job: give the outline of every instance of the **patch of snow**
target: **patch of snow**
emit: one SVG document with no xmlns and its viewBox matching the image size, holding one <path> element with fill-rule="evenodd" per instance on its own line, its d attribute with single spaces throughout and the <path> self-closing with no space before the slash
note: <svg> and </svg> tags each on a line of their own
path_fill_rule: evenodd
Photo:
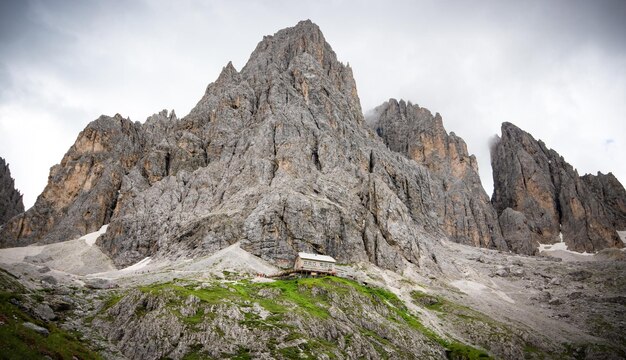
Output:
<svg viewBox="0 0 626 360">
<path fill-rule="evenodd" d="M 256 277 L 252 279 L 252 282 L 259 283 L 263 283 L 274 282 L 275 280 L 270 278 L 260 277 Z"/>
<path fill-rule="evenodd" d="M 617 231 L 619 237 L 624 244 L 626 244 L 626 230 L 622 231 Z"/>
<path fill-rule="evenodd" d="M 123 269 L 119 270 L 119 272 L 133 272 L 141 269 L 148 265 L 151 261 L 152 259 L 149 257 L 147 257 L 134 264 Z"/>
<path fill-rule="evenodd" d="M 455 280 L 457 281 L 452 281 L 451 284 L 452 285 L 456 287 L 463 292 L 467 293 L 471 293 L 480 292 L 485 290 L 489 288 L 486 285 L 472 281 L 468 280 Z"/>
<path fill-rule="evenodd" d="M 553 244 L 539 244 L 539 252 L 546 252 L 544 253 L 550 252 L 561 251 L 576 255 L 590 256 L 595 255 L 595 253 L 579 252 L 569 250 L 565 242 L 564 243 L 562 232 L 559 233 L 560 242 Z"/>
<path fill-rule="evenodd" d="M 108 227 L 108 224 L 106 224 L 101 227 L 98 231 L 87 234 L 80 238 L 81 239 L 85 241 L 89 246 L 93 246 L 99 236 L 105 233 Z"/>
</svg>

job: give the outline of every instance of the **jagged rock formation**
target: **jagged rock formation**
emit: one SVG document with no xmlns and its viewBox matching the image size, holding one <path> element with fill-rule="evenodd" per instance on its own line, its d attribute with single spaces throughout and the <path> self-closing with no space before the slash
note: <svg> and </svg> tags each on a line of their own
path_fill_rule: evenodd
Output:
<svg viewBox="0 0 626 360">
<path fill-rule="evenodd" d="M 554 243 L 560 241 L 560 234 L 570 250 L 593 252 L 609 247 L 623 247 L 616 231 L 624 229 L 625 208 L 626 199 L 624 189 L 612 175 L 604 175 L 579 177 L 577 171 L 555 151 L 547 148 L 545 144 L 510 123 L 503 123 L 502 128 L 502 136 L 494 143 L 491 153 L 494 183 L 494 192 L 492 201 L 501 218 L 500 223 L 503 233 L 512 234 L 518 231 L 529 232 L 534 248 L 538 243 Z M 502 218 L 508 207 L 520 213 L 524 218 L 517 214 L 517 221 L 512 221 Z M 528 229 L 523 229 L 522 223 L 527 224 Z"/>
<path fill-rule="evenodd" d="M 417 263 L 432 261 L 427 252 L 428 243 L 444 236 L 434 210 L 436 199 L 430 171 L 387 149 L 365 125 L 351 69 L 339 62 L 317 26 L 308 21 L 263 38 L 240 73 L 229 63 L 189 115 L 181 119 L 162 113 L 153 116 L 142 126 L 115 118 L 102 118 L 88 126 L 96 138 L 105 137 L 114 143 L 101 143 L 111 149 L 119 148 L 112 144 L 125 144 L 120 151 L 96 152 L 82 147 L 82 135 L 61 164 L 52 170 L 50 183 L 32 210 L 20 219 L 12 221 L 0 234 L 1 246 L 28 243 L 39 240 L 50 242 L 92 231 L 110 220 L 107 232 L 97 243 L 113 257 L 118 265 L 130 264 L 148 255 L 189 256 L 213 252 L 237 241 L 248 251 L 279 264 L 291 264 L 297 251 L 311 251 L 329 254 L 341 261 L 369 261 L 389 269 L 402 269 L 406 261 Z M 94 191 L 99 184 L 103 191 Z"/>
<path fill-rule="evenodd" d="M 49 243 L 68 240 L 97 230 L 104 224 L 109 222 L 114 211 L 123 177 L 136 162 L 141 152 L 141 137 L 139 133 L 139 125 L 117 115 L 113 117 L 102 116 L 88 125 L 79 135 L 75 143 L 66 154 L 60 164 L 51 168 L 48 183 L 42 194 L 38 197 L 34 206 L 26 212 L 8 222 L 0 233 L 0 243 L 4 246 L 21 246 L 36 242 Z"/>
<path fill-rule="evenodd" d="M 609 220 L 618 231 L 622 231 L 626 230 L 626 191 L 622 185 L 612 173 L 604 174 L 599 172 L 595 175 L 587 174 L 581 177 L 583 181 L 599 201 L 605 205 L 606 214 Z"/>
<path fill-rule="evenodd" d="M 258 359 L 324 358 L 351 359 L 361 358 L 376 359 L 391 352 L 397 359 L 446 358 L 446 348 L 426 336 L 395 312 L 393 306 L 404 306 L 399 300 L 388 306 L 380 298 L 357 292 L 356 285 L 346 285 L 338 281 L 322 280 L 318 283 L 311 281 L 308 286 L 294 284 L 300 297 L 297 301 L 285 294 L 280 287 L 272 285 L 241 287 L 237 291 L 245 291 L 245 297 L 234 295 L 217 285 L 206 284 L 185 294 L 172 284 L 154 286 L 155 291 L 132 291 L 115 305 L 106 311 L 106 315 L 94 318 L 94 325 L 107 340 L 115 342 L 126 357 L 136 359 L 172 358 L 179 359 L 192 354 L 200 358 L 230 358 L 245 355 Z M 246 300 L 255 304 L 245 308 L 240 305 Z M 311 304 L 303 312 L 301 303 Z M 187 319 L 196 319 L 194 325 Z M 358 309 L 351 305 L 359 303 Z M 216 300 L 207 299 L 207 294 Z"/>
<path fill-rule="evenodd" d="M 409 103 L 391 99 L 375 109 L 368 119 L 369 124 L 383 140 L 390 149 L 400 153 L 420 164 L 426 166 L 433 174 L 431 188 L 436 189 L 435 211 L 441 220 L 443 229 L 450 239 L 463 244 L 507 250 L 517 244 L 508 245 L 503 239 L 498 222 L 497 215 L 480 181 L 476 158 L 468 153 L 465 142 L 453 133 L 448 134 L 443 125 L 441 116 L 437 113 L 434 117 L 427 109 Z"/>
<path fill-rule="evenodd" d="M 1 156 L 0 159 L 0 225 L 5 224 L 8 220 L 24 211 L 24 206 L 22 200 L 22 195 L 15 189 L 14 180 L 11 176 L 9 166 Z"/>
<path fill-rule="evenodd" d="M 401 271 L 408 262 L 420 265 L 437 262 L 428 247 L 445 236 L 464 244 L 533 253 L 538 232 L 555 242 L 558 231 L 554 205 L 536 219 L 517 206 L 495 207 L 500 215 L 506 207 L 514 209 L 498 221 L 478 178 L 476 160 L 468 154 L 464 141 L 453 134 L 447 134 L 439 118 L 416 106 L 391 101 L 380 108 L 374 126 L 386 142 L 382 142 L 364 121 L 351 69 L 339 62 L 317 26 L 307 20 L 263 39 L 240 72 L 230 62 L 188 115 L 181 119 L 166 111 L 153 115 L 143 125 L 120 117 L 103 116 L 86 127 L 60 163 L 51 169 L 48 185 L 31 210 L 12 219 L 0 231 L 0 247 L 19 246 L 39 242 L 49 243 L 76 238 L 111 223 L 97 243 L 122 267 L 148 256 L 188 257 L 211 253 L 236 242 L 251 253 L 281 265 L 291 265 L 298 250 L 332 255 L 342 262 L 368 261 L 385 268 Z M 595 233 L 591 244 L 574 249 L 595 248 L 624 216 L 596 202 L 588 204 L 588 210 L 603 213 L 584 224 Z M 617 205 L 620 195 L 611 181 L 601 180 L 593 188 Z M 569 233 L 577 232 L 580 226 L 573 220 L 564 225 Z M 530 244 L 522 233 L 526 225 L 533 238 Z M 498 224 L 506 223 L 508 228 L 500 230 Z"/>
</svg>

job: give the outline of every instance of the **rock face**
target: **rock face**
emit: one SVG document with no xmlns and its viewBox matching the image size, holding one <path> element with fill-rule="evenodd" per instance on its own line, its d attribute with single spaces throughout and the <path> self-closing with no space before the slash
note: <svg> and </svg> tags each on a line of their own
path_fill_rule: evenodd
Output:
<svg viewBox="0 0 626 360">
<path fill-rule="evenodd" d="M 522 254 L 533 255 L 537 253 L 537 245 L 532 241 L 533 235 L 530 230 L 527 220 L 523 213 L 519 212 L 507 207 L 500 215 L 498 219 L 503 235 L 509 245 L 512 252 Z"/>
<path fill-rule="evenodd" d="M 34 206 L 26 212 L 8 222 L 0 233 L 0 245 L 5 246 L 22 246 L 37 242 L 50 243 L 72 239 L 97 230 L 104 224 L 108 223 L 116 207 L 119 190 L 124 176 L 137 161 L 142 148 L 142 138 L 139 132 L 140 126 L 117 115 L 113 117 L 103 116 L 89 124 L 79 135 L 75 143 L 64 156 L 61 163 L 51 168 L 47 186 L 37 200 Z"/>
<path fill-rule="evenodd" d="M 428 254 L 428 244 L 445 236 L 437 219 L 432 173 L 426 168 L 388 150 L 365 125 L 351 69 L 339 62 L 317 26 L 308 21 L 263 38 L 240 73 L 229 63 L 188 116 L 181 119 L 165 112 L 154 115 L 141 126 L 120 118 L 103 117 L 88 126 L 60 164 L 52 169 L 49 184 L 33 209 L 10 223 L 0 234 L 1 246 L 22 245 L 36 241 L 52 242 L 94 231 L 110 220 L 107 233 L 98 239 L 98 244 L 120 265 L 127 265 L 152 255 L 187 256 L 210 253 L 239 241 L 244 249 L 278 264 L 291 265 L 298 250 L 332 255 L 342 262 L 367 261 L 394 270 L 402 269 L 406 261 L 418 264 L 432 261 Z"/>
<path fill-rule="evenodd" d="M 503 240 L 498 222 L 497 215 L 480 181 L 476 158 L 468 153 L 465 142 L 453 133 L 448 134 L 443 125 L 441 116 L 437 113 L 434 117 L 427 109 L 409 103 L 391 99 L 375 109 L 368 118 L 368 122 L 389 148 L 428 168 L 432 172 L 431 192 L 436 199 L 434 209 L 447 236 L 454 241 L 469 245 L 507 250 L 511 247 Z"/>
<path fill-rule="evenodd" d="M 22 195 L 15 189 L 14 180 L 11 176 L 9 166 L 4 159 L 0 157 L 0 225 L 5 224 L 8 220 L 24 211 L 24 206 L 22 200 Z"/>
<path fill-rule="evenodd" d="M 554 243 L 560 241 L 561 235 L 569 250 L 593 252 L 609 247 L 623 247 L 616 231 L 624 228 L 626 198 L 623 186 L 611 175 L 587 175 L 579 178 L 577 171 L 556 152 L 512 124 L 505 122 L 502 126 L 502 136 L 493 145 L 491 153 L 494 183 L 493 203 L 500 216 L 500 224 L 505 235 L 529 233 L 534 247 L 539 243 Z M 511 221 L 511 211 L 502 218 L 507 207 L 522 214 L 524 218 L 516 214 L 516 221 Z M 527 229 L 523 229 L 522 223 L 527 224 Z"/>
<path fill-rule="evenodd" d="M 414 105 L 393 100 L 378 108 L 373 125 L 385 142 L 365 123 L 350 66 L 341 64 L 316 24 L 306 21 L 263 38 L 242 70 L 238 72 L 230 62 L 188 115 L 182 118 L 165 110 L 148 118 L 143 125 L 118 116 L 103 116 L 88 125 L 58 165 L 51 169 L 47 187 L 30 210 L 13 218 L 0 229 L 0 246 L 4 247 L 69 240 L 97 230 L 109 223 L 107 230 L 96 242 L 120 266 L 127 266 L 148 256 L 185 257 L 209 254 L 239 241 L 242 248 L 278 265 L 291 266 L 298 251 L 328 254 L 343 262 L 367 261 L 390 270 L 402 270 L 408 263 L 436 266 L 430 245 L 446 237 L 465 244 L 530 253 L 534 250 L 518 232 L 527 227 L 535 242 L 540 236 L 554 242 L 558 235 L 559 214 L 572 213 L 563 217 L 564 234 L 571 235 L 575 249 L 591 249 L 615 245 L 614 228 L 623 218 L 619 189 L 610 179 L 567 181 L 573 172 L 555 153 L 548 155 L 554 163 L 545 176 L 558 182 L 546 182 L 526 208 L 505 200 L 515 195 L 521 204 L 525 198 L 521 171 L 502 176 L 501 184 L 514 184 L 494 201 L 506 229 L 500 230 L 498 219 L 479 181 L 475 157 L 469 155 L 463 140 L 445 131 L 440 117 Z M 600 201 L 557 206 L 555 188 L 561 189 L 562 202 L 570 201 L 575 191 L 597 192 L 616 207 L 611 211 Z M 500 145 L 503 170 L 521 147 Z M 590 236 L 587 243 L 578 238 L 582 225 Z M 538 204 L 546 207 L 537 215 L 529 211 Z M 516 211 L 502 218 L 503 210 L 508 207 Z M 584 214 L 600 214 L 585 217 L 586 222 L 578 222 Z"/>
<path fill-rule="evenodd" d="M 235 288 L 212 284 L 199 284 L 187 297 L 170 284 L 159 285 L 166 290 L 146 292 L 132 290 L 104 313 L 93 320 L 94 328 L 100 335 L 116 345 L 125 357 L 135 359 L 173 358 L 180 359 L 193 354 L 198 358 L 228 358 L 285 359 L 301 358 L 378 359 L 390 354 L 399 359 L 418 359 L 422 358 L 445 359 L 447 349 L 409 324 L 410 315 L 403 318 L 393 311 L 395 305 L 404 306 L 398 299 L 391 305 L 377 296 L 369 296 L 358 292 L 358 285 L 345 285 L 326 279 L 319 284 L 311 282 L 306 286 L 293 283 L 300 299 L 297 303 L 278 287 L 270 285 L 260 285 L 237 289 L 245 291 L 245 299 L 232 293 Z M 306 301 L 308 307 L 303 312 L 302 301 Z M 216 300 L 207 301 L 206 293 Z M 240 304 L 244 301 L 248 302 L 246 308 Z M 359 304 L 358 308 L 351 304 Z"/>
<path fill-rule="evenodd" d="M 605 205 L 606 214 L 609 220 L 618 231 L 622 231 L 626 230 L 626 191 L 622 185 L 612 173 L 604 174 L 599 172 L 595 175 L 587 174 L 581 177 L 584 182 L 598 200 Z"/>
</svg>

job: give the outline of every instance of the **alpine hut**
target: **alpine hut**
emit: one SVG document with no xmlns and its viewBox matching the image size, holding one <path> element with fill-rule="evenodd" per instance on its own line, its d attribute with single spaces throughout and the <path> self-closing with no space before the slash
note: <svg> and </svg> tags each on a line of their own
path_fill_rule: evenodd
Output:
<svg viewBox="0 0 626 360">
<path fill-rule="evenodd" d="M 306 252 L 299 252 L 294 264 L 294 270 L 316 272 L 335 273 L 335 267 L 336 261 L 333 257 L 325 255 L 305 253 Z"/>
</svg>

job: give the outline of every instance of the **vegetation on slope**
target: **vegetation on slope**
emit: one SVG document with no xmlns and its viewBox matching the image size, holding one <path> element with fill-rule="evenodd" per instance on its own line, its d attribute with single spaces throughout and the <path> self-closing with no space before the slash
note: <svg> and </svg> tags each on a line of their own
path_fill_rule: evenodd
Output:
<svg viewBox="0 0 626 360">
<path fill-rule="evenodd" d="M 123 321 L 139 328 L 150 322 L 159 321 L 180 324 L 191 334 L 197 332 L 203 336 L 188 336 L 178 340 L 178 347 L 185 343 L 185 358 L 242 358 L 264 356 L 283 359 L 343 358 L 369 352 L 376 358 L 418 358 L 422 355 L 455 359 L 482 359 L 490 357 L 484 351 L 439 335 L 422 324 L 419 320 L 396 295 L 384 289 L 362 285 L 354 281 L 335 277 L 288 279 L 265 283 L 256 283 L 248 281 L 200 283 L 180 280 L 167 283 L 149 285 L 127 293 L 122 299 L 118 293 L 107 304 L 116 303 L 109 309 L 105 309 L 99 316 L 97 321 Z M 135 330 L 132 334 L 115 335 L 123 342 L 140 341 Z M 260 339 L 255 343 L 247 343 L 236 337 L 238 333 Z M 118 319 L 130 307 L 135 312 L 130 318 Z M 164 358 L 177 350 L 170 347 L 162 349 Z"/>
<path fill-rule="evenodd" d="M 0 271 L 0 359 L 41 359 L 45 358 L 60 359 L 100 359 L 99 355 L 90 350 L 81 340 L 79 334 L 64 330 L 52 323 L 44 323 L 27 312 L 23 306 L 18 306 L 28 301 L 28 291 L 3 271 Z M 32 323 L 48 330 L 49 335 L 45 336 L 28 327 L 24 326 L 24 323 Z"/>
</svg>

